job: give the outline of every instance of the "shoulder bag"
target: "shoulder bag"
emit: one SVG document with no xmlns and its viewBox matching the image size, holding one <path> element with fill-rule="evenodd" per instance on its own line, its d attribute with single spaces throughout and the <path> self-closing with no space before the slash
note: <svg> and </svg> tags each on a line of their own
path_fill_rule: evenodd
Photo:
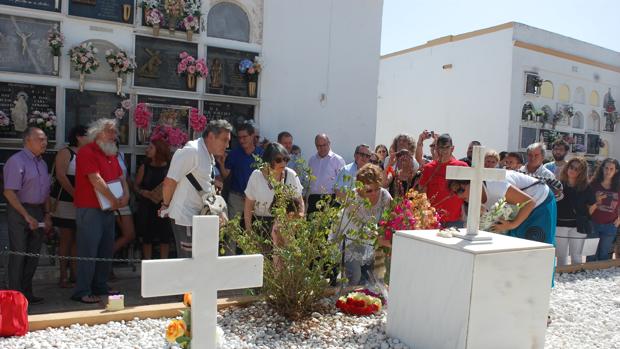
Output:
<svg viewBox="0 0 620 349">
<path fill-rule="evenodd" d="M 186 176 L 192 185 L 196 190 L 202 199 L 203 207 L 200 212 L 200 215 L 221 215 L 223 212 L 227 217 L 227 206 L 226 202 L 222 196 L 215 194 L 215 189 L 213 183 L 211 183 L 212 187 L 212 191 L 208 193 L 204 191 L 202 187 L 198 182 L 193 174 L 190 171 Z"/>
</svg>

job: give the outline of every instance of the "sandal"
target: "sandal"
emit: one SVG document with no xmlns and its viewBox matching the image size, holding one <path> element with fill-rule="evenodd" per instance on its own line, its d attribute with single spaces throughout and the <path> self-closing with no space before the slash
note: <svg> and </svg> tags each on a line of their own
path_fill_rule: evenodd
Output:
<svg viewBox="0 0 620 349">
<path fill-rule="evenodd" d="M 100 302 L 102 300 L 98 297 L 93 295 L 89 295 L 80 297 L 72 296 L 71 299 L 72 300 L 86 304 L 95 304 Z"/>
</svg>

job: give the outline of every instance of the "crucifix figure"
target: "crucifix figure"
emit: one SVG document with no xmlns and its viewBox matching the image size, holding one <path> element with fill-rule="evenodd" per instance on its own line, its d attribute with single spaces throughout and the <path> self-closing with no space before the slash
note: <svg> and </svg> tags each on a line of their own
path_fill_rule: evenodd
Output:
<svg viewBox="0 0 620 349">
<path fill-rule="evenodd" d="M 33 35 L 32 33 L 28 33 L 16 32 L 16 33 L 21 39 L 22 51 L 22 55 L 25 55 L 28 47 L 28 42 L 27 40 Z"/>
<path fill-rule="evenodd" d="M 490 240 L 490 237 L 482 237 L 478 236 L 480 217 L 480 212 L 482 197 L 482 185 L 485 180 L 496 180 L 494 181 L 504 180 L 506 175 L 506 170 L 502 169 L 498 169 L 484 168 L 485 147 L 480 146 L 474 146 L 472 157 L 472 167 L 448 166 L 446 172 L 446 179 L 466 180 L 470 180 L 467 221 L 467 232 L 463 235 L 455 235 L 462 238 L 473 241 Z"/>
<path fill-rule="evenodd" d="M 192 310 L 191 314 L 192 334 L 191 348 L 208 349 L 215 348 L 216 342 L 217 291 L 262 286 L 263 274 L 263 255 L 247 255 L 218 257 L 219 241 L 219 218 L 215 216 L 193 216 L 192 258 L 143 261 L 142 268 L 141 288 L 143 297 L 153 297 L 180 294 L 186 292 L 192 292 Z"/>
</svg>

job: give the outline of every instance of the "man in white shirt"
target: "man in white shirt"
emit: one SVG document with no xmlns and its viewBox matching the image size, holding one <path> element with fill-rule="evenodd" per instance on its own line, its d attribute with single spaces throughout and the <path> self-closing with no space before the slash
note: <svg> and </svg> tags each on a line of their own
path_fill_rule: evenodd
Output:
<svg viewBox="0 0 620 349">
<path fill-rule="evenodd" d="M 327 134 L 318 134 L 315 138 L 315 145 L 318 152 L 309 159 L 308 164 L 312 171 L 312 175 L 316 178 L 310 185 L 308 201 L 308 214 L 318 211 L 315 204 L 325 196 L 331 196 L 334 200 L 334 187 L 338 173 L 345 165 L 344 159 L 339 155 L 331 151 L 331 143 Z"/>
<path fill-rule="evenodd" d="M 532 143 L 527 148 L 527 163 L 521 167 L 520 171 L 533 175 L 541 177 L 550 178 L 555 178 L 553 173 L 543 166 L 543 162 L 545 158 L 546 147 L 544 143 Z"/>
<path fill-rule="evenodd" d="M 186 176 L 191 173 L 202 188 L 207 193 L 215 189 L 213 185 L 215 162 L 214 156 L 223 156 L 231 139 L 232 126 L 226 120 L 214 120 L 209 123 L 201 138 L 188 142 L 183 148 L 176 151 L 172 158 L 167 176 L 164 180 L 163 189 L 163 200 L 160 212 L 167 211 L 169 216 L 173 221 L 172 226 L 176 242 L 177 256 L 181 258 L 191 258 L 191 244 L 192 222 L 193 216 L 199 214 L 203 206 L 202 198 Z"/>
</svg>

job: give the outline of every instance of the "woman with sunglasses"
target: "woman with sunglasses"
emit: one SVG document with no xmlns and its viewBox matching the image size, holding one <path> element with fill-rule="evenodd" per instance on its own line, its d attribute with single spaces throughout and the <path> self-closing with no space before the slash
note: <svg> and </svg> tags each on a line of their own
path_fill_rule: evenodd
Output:
<svg viewBox="0 0 620 349">
<path fill-rule="evenodd" d="M 344 210 L 340 233 L 345 235 L 345 249 L 344 253 L 345 267 L 345 272 L 349 285 L 362 285 L 372 281 L 372 273 L 374 258 L 374 246 L 372 240 L 362 240 L 355 241 L 348 236 L 350 232 L 360 230 L 360 223 L 374 219 L 378 222 L 382 214 L 390 205 L 392 198 L 388 191 L 381 186 L 384 174 L 380 167 L 372 164 L 366 164 L 356 173 L 356 180 L 362 184 L 361 188 L 357 189 L 357 194 L 356 196 L 359 200 L 359 204 L 351 206 Z M 368 200 L 370 206 L 364 205 L 363 200 Z"/>
<path fill-rule="evenodd" d="M 383 167 L 383 163 L 388 154 L 388 150 L 386 146 L 384 144 L 380 144 L 376 146 L 374 151 L 377 155 L 382 164 L 381 167 Z"/>
<path fill-rule="evenodd" d="M 274 187 L 279 183 L 290 186 L 295 197 L 290 199 L 302 199 L 302 186 L 296 172 L 286 166 L 290 159 L 289 153 L 280 143 L 270 143 L 265 149 L 262 158 L 265 164 L 261 169 L 257 169 L 253 171 L 250 177 L 245 191 L 244 224 L 246 230 L 251 230 L 253 222 L 257 220 L 261 222 L 261 228 L 259 233 L 265 238 L 270 237 L 274 221 L 274 216 L 272 210 L 275 193 Z M 296 208 L 300 214 L 304 212 L 304 207 L 303 200 L 295 200 L 297 203 Z"/>
<path fill-rule="evenodd" d="M 492 228 L 493 232 L 506 234 L 510 236 L 547 243 L 555 245 L 555 236 L 557 211 L 555 197 L 545 182 L 525 174 L 508 170 L 504 181 L 486 181 L 483 186 L 482 195 L 482 205 L 486 210 L 490 210 L 496 202 L 503 198 L 509 204 L 522 206 L 514 220 L 499 220 Z M 448 185 L 449 190 L 465 201 L 468 201 L 470 185 L 469 181 L 457 180 L 449 180 Z"/>
<path fill-rule="evenodd" d="M 595 193 L 596 200 L 592 214 L 592 219 L 594 231 L 600 238 L 596 254 L 593 256 L 588 256 L 587 261 L 606 260 L 610 259 L 614 246 L 614 241 L 620 222 L 619 212 L 620 208 L 620 165 L 618 161 L 611 158 L 607 158 L 597 168 L 590 184 Z"/>
<path fill-rule="evenodd" d="M 593 191 L 588 183 L 587 176 L 587 161 L 582 157 L 577 157 L 570 160 L 567 165 L 562 167 L 559 178 L 563 185 L 563 190 L 564 198 L 557 203 L 557 222 L 556 239 L 557 243 L 556 250 L 557 264 L 560 266 L 567 265 L 569 256 L 572 264 L 578 264 L 582 263 L 583 250 L 586 234 L 585 224 L 589 224 L 590 215 L 594 210 L 594 205 L 596 201 Z"/>
</svg>

